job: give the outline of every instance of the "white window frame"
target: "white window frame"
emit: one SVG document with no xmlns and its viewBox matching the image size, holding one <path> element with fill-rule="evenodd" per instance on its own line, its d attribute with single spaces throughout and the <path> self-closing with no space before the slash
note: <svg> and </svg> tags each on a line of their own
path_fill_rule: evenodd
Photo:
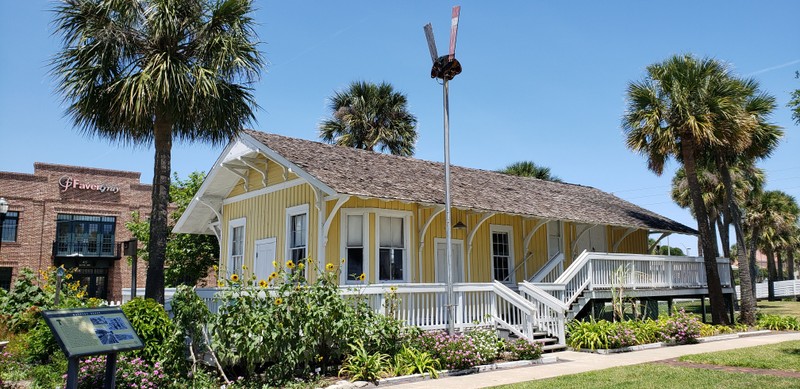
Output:
<svg viewBox="0 0 800 389">
<path fill-rule="evenodd" d="M 375 282 L 384 284 L 399 283 L 408 283 L 410 279 L 411 265 L 412 261 L 413 251 L 411 247 L 411 219 L 412 213 L 409 211 L 383 210 L 375 210 L 375 246 L 374 250 L 375 260 Z M 398 217 L 403 218 L 404 229 L 404 249 L 406 253 L 403 263 L 403 278 L 400 280 L 380 280 L 380 217 Z"/>
<path fill-rule="evenodd" d="M 371 268 L 369 259 L 370 247 L 369 234 L 370 230 L 370 212 L 360 209 L 342 209 L 340 212 L 340 258 L 345 258 L 345 263 L 341 265 L 340 284 L 364 284 L 369 282 Z M 356 280 L 349 280 L 346 273 L 347 265 L 347 236 L 348 228 L 347 224 L 348 216 L 362 216 L 362 225 L 363 259 L 364 273 L 367 279 L 363 282 Z"/>
<path fill-rule="evenodd" d="M 239 274 L 240 269 L 233 269 L 233 232 L 234 228 L 242 227 L 242 265 L 245 265 L 246 237 L 246 217 L 235 219 L 228 221 L 227 242 L 227 251 L 226 255 L 227 259 L 226 264 L 226 272 L 228 277 L 233 273 Z"/>
<path fill-rule="evenodd" d="M 307 259 L 310 255 L 310 230 L 311 224 L 310 219 L 309 204 L 302 204 L 295 206 L 286 208 L 285 215 L 285 234 L 284 232 L 285 240 L 284 245 L 285 247 L 284 257 L 287 262 L 291 257 L 291 227 L 292 229 L 291 221 L 292 217 L 304 214 L 306 215 L 306 241 L 305 250 Z M 306 265 L 306 269 L 303 273 L 307 275 L 308 270 Z"/>
<path fill-rule="evenodd" d="M 506 283 L 511 284 L 515 283 L 515 252 L 513 227 L 509 225 L 494 225 L 493 223 L 490 227 L 489 241 L 490 255 L 490 267 L 491 271 L 490 276 L 490 280 L 495 280 L 494 254 L 493 235 L 495 233 L 507 233 L 508 237 L 509 251 L 509 262 L 508 266 L 509 270 L 509 276 L 507 281 L 500 281 Z"/>
</svg>

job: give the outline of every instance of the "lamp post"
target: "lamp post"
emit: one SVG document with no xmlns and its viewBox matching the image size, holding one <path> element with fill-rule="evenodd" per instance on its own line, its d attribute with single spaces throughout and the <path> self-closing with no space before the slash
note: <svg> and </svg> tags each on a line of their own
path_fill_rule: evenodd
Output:
<svg viewBox="0 0 800 389">
<path fill-rule="evenodd" d="M 0 253 L 2 248 L 2 243 L 3 227 L 9 207 L 9 205 L 8 201 L 4 198 L 0 197 Z"/>
</svg>

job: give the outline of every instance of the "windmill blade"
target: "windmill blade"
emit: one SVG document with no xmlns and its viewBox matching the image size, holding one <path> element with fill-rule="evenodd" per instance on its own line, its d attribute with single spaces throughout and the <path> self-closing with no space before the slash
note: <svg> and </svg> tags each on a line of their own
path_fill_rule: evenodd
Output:
<svg viewBox="0 0 800 389">
<path fill-rule="evenodd" d="M 438 57 L 438 52 L 436 46 L 432 28 L 432 25 L 429 23 L 424 26 L 424 30 L 428 46 L 432 61 L 435 62 Z"/>
<path fill-rule="evenodd" d="M 449 56 L 449 60 L 453 60 L 455 56 L 456 40 L 457 36 L 458 26 L 460 11 L 460 6 L 454 6 L 452 11 L 451 28 L 450 37 Z"/>
</svg>

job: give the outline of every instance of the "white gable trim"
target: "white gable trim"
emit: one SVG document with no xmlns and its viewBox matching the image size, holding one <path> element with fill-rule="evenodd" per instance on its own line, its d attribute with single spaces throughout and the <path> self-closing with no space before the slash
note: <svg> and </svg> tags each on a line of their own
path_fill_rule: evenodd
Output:
<svg viewBox="0 0 800 389">
<path fill-rule="evenodd" d="M 287 159 L 246 133 L 242 133 L 240 136 L 240 141 L 251 147 L 260 151 L 275 162 L 289 168 L 293 172 L 307 181 L 314 187 L 320 189 L 328 195 L 336 195 L 338 193 L 315 177 L 291 162 Z"/>
<path fill-rule="evenodd" d="M 305 184 L 307 182 L 303 179 L 299 178 L 293 180 L 284 182 L 256 190 L 248 192 L 235 196 L 227 198 L 222 200 L 222 205 L 228 205 L 237 202 L 245 200 L 251 198 L 275 192 L 281 190 L 290 188 L 296 186 Z"/>
</svg>

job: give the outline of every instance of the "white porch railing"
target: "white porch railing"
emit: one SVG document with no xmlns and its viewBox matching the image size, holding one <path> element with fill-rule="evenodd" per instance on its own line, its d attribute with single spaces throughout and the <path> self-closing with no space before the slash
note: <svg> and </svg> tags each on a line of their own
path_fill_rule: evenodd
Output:
<svg viewBox="0 0 800 389">
<path fill-rule="evenodd" d="M 564 271 L 564 253 L 559 252 L 547 261 L 548 262 L 532 276 L 529 281 L 535 283 L 550 283 L 555 282 Z"/>
<path fill-rule="evenodd" d="M 559 324 L 552 324 L 553 318 L 549 312 L 539 310 L 536 305 L 499 282 L 495 281 L 491 283 L 459 283 L 454 285 L 455 302 L 456 308 L 455 327 L 460 331 L 477 326 L 499 326 L 521 337 L 533 340 L 535 331 L 544 331 L 559 339 L 560 344 L 564 344 L 563 327 L 563 317 Z M 364 297 L 367 303 L 375 312 L 386 314 L 392 299 L 396 299 L 395 317 L 408 325 L 427 330 L 447 329 L 447 297 L 445 284 L 433 283 L 431 284 L 377 284 L 362 286 L 343 286 L 339 288 L 343 295 L 359 295 Z M 195 290 L 213 313 L 219 310 L 219 302 L 214 297 L 220 289 L 210 288 Z"/>
<path fill-rule="evenodd" d="M 703 288 L 707 287 L 704 260 L 700 257 L 683 257 L 627 254 L 591 253 L 584 250 L 550 287 L 544 288 L 542 284 L 534 284 L 557 298 L 569 308 L 587 290 L 606 290 L 620 286 L 629 289 L 652 289 Z M 717 264 L 721 282 L 723 287 L 730 287 L 732 283 L 729 259 L 719 258 Z M 576 306 L 573 312 L 579 312 L 584 306 Z"/>
<path fill-rule="evenodd" d="M 793 297 L 800 296 L 800 280 L 786 280 L 782 281 L 774 281 L 774 293 L 776 298 Z M 765 299 L 769 297 L 768 288 L 768 282 L 767 281 L 756 284 L 756 299 Z M 737 298 L 741 298 L 741 293 L 740 286 L 736 286 L 736 292 Z"/>
</svg>

